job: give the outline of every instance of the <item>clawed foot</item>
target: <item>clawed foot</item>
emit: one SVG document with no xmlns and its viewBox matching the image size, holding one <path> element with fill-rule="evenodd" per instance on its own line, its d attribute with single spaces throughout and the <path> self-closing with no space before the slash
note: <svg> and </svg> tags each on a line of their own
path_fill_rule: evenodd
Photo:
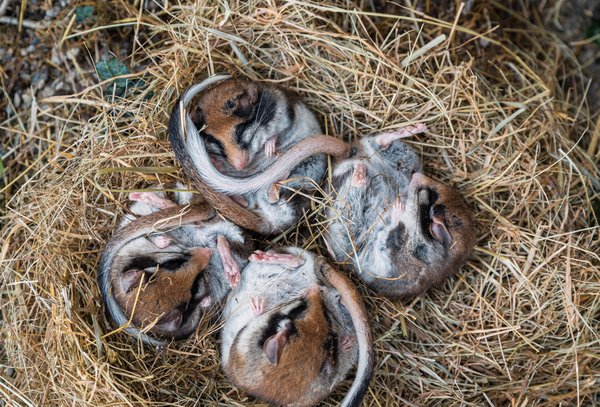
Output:
<svg viewBox="0 0 600 407">
<path fill-rule="evenodd" d="M 240 275 L 239 266 L 233 257 L 231 251 L 229 243 L 225 237 L 220 234 L 217 239 L 217 248 L 226 276 L 231 287 L 234 288 L 239 284 L 240 280 Z"/>
<path fill-rule="evenodd" d="M 265 150 L 265 154 L 267 158 L 269 158 L 275 155 L 276 151 L 276 147 L 277 137 L 273 137 L 269 139 L 268 139 L 264 146 Z"/>
<path fill-rule="evenodd" d="M 354 187 L 364 187 L 366 184 L 366 167 L 364 163 L 359 163 L 355 165 L 354 170 L 352 175 L 351 184 Z"/>
<path fill-rule="evenodd" d="M 409 126 L 389 132 L 385 133 L 375 136 L 375 140 L 377 144 L 383 147 L 387 147 L 392 142 L 401 138 L 404 138 L 427 131 L 427 126 L 423 123 L 419 123 L 413 126 Z"/>
<path fill-rule="evenodd" d="M 153 243 L 157 248 L 162 249 L 166 248 L 167 247 L 171 244 L 172 240 L 172 239 L 165 235 L 159 235 L 157 236 L 153 236 L 150 238 Z"/>
<path fill-rule="evenodd" d="M 129 195 L 129 199 L 133 201 L 138 201 L 159 209 L 164 209 L 176 206 L 174 202 L 169 199 L 161 197 L 155 193 L 151 192 L 131 192 Z"/>
<path fill-rule="evenodd" d="M 280 264 L 289 267 L 296 268 L 304 264 L 304 260 L 293 255 L 285 253 L 278 253 L 270 251 L 269 252 L 265 252 L 258 250 L 249 257 L 249 261 L 271 264 Z"/>
<path fill-rule="evenodd" d="M 248 203 L 247 199 L 243 196 L 239 195 L 233 195 L 235 196 L 231 196 L 231 199 L 238 204 L 243 207 L 246 208 L 248 207 Z"/>
<path fill-rule="evenodd" d="M 265 301 L 264 298 L 256 297 L 251 297 L 250 300 L 250 304 L 252 311 L 255 316 L 258 316 L 262 314 L 264 310 L 265 305 Z"/>
<path fill-rule="evenodd" d="M 281 185 L 277 183 L 273 184 L 272 184 L 268 191 L 268 202 L 272 204 L 278 202 L 280 197 L 280 193 Z"/>
<path fill-rule="evenodd" d="M 341 342 L 341 349 L 346 352 L 351 350 L 354 344 L 354 338 L 351 336 L 344 336 Z"/>
<path fill-rule="evenodd" d="M 397 197 L 394 202 L 392 206 L 390 211 L 390 215 L 391 221 L 393 225 L 397 225 L 401 219 L 402 215 L 404 211 L 404 205 L 401 201 L 399 197 Z"/>
</svg>

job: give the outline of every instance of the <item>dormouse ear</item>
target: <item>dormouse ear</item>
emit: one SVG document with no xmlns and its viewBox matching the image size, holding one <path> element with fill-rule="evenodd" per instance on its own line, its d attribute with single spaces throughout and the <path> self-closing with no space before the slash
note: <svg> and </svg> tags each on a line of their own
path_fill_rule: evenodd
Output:
<svg viewBox="0 0 600 407">
<path fill-rule="evenodd" d="M 432 236 L 446 247 L 450 246 L 452 242 L 452 237 L 449 232 L 445 225 L 443 220 L 438 218 L 439 217 L 434 216 L 431 223 L 430 228 L 430 232 Z"/>
<path fill-rule="evenodd" d="M 257 103 L 258 99 L 258 90 L 256 86 L 250 83 L 244 90 L 241 94 L 238 99 L 238 109 L 244 111 L 249 111 Z"/>
<path fill-rule="evenodd" d="M 204 126 L 205 122 L 205 117 L 203 112 L 200 107 L 198 107 L 189 112 L 190 117 L 192 121 L 196 126 L 199 129 Z"/>
<path fill-rule="evenodd" d="M 263 350 L 267 358 L 272 365 L 277 365 L 285 346 L 288 342 L 288 338 L 291 330 L 291 326 L 288 321 L 285 327 L 278 332 L 274 335 L 268 338 L 265 342 L 263 346 Z"/>
<path fill-rule="evenodd" d="M 163 316 L 157 323 L 154 327 L 157 330 L 164 332 L 171 333 L 175 333 L 181 324 L 183 315 L 181 311 L 177 309 L 173 309 Z"/>
<path fill-rule="evenodd" d="M 138 287 L 143 277 L 144 271 L 137 269 L 132 269 L 124 272 L 121 279 L 122 289 L 124 293 L 128 293 Z"/>
</svg>

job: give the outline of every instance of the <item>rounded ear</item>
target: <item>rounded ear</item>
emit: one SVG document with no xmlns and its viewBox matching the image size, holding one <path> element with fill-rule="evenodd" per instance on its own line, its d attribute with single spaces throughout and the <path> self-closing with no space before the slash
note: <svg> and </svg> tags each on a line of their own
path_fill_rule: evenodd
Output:
<svg viewBox="0 0 600 407">
<path fill-rule="evenodd" d="M 250 83 L 247 87 L 238 98 L 238 109 L 245 111 L 250 109 L 257 103 L 258 99 L 258 90 L 256 86 Z"/>
<path fill-rule="evenodd" d="M 123 292 L 127 294 L 138 287 L 141 282 L 143 278 L 144 271 L 137 269 L 132 269 L 124 272 L 122 276 L 121 283 Z"/>
<path fill-rule="evenodd" d="M 205 117 L 203 112 L 200 107 L 198 107 L 192 111 L 189 112 L 190 117 L 192 121 L 196 126 L 199 130 L 205 123 Z"/>
<path fill-rule="evenodd" d="M 439 221 L 434 217 L 433 221 L 430 226 L 430 232 L 432 236 L 446 247 L 450 246 L 452 242 L 452 237 L 450 234 L 443 221 Z"/>
<path fill-rule="evenodd" d="M 282 329 L 274 335 L 268 338 L 265 342 L 263 346 L 263 350 L 267 358 L 272 365 L 277 365 L 285 347 L 288 342 L 288 338 L 291 330 L 291 326 L 288 322 L 283 329 Z"/>
<path fill-rule="evenodd" d="M 177 309 L 173 309 L 167 313 L 161 318 L 157 322 L 153 329 L 162 332 L 167 333 L 172 335 L 176 334 L 177 330 L 181 324 L 183 317 L 182 312 Z"/>
</svg>

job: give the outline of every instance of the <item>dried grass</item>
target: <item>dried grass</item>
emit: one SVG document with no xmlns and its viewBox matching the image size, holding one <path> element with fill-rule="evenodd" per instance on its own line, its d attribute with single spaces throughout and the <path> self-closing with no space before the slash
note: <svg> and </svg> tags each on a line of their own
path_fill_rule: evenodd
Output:
<svg viewBox="0 0 600 407">
<path fill-rule="evenodd" d="M 277 6 L 270 2 L 196 2 L 149 11 L 116 1 L 106 11 L 110 22 L 79 33 L 66 16 L 47 30 L 65 44 L 98 49 L 106 33 L 135 34 L 128 62 L 148 84 L 145 91 L 120 100 L 105 93 L 107 83 L 98 83 L 93 72 L 74 62 L 71 69 L 86 87 L 81 93 L 37 100 L 37 107 L 0 123 L 2 129 L 20 137 L 26 167 L 12 178 L 1 235 L 1 358 L 7 367 L 0 378 L 0 395 L 11 405 L 241 405 L 255 402 L 226 382 L 218 366 L 218 326 L 207 321 L 193 338 L 159 352 L 141 347 L 124 334 L 110 334 L 95 281 L 98 255 L 124 209 L 127 192 L 156 181 L 167 183 L 181 178 L 166 138 L 166 122 L 175 99 L 186 86 L 213 73 L 228 72 L 280 84 L 300 93 L 321 116 L 326 132 L 349 140 L 416 121 L 426 122 L 431 131 L 411 142 L 423 152 L 425 168 L 436 177 L 459 187 L 475 210 L 480 236 L 474 257 L 451 281 L 410 302 L 396 303 L 372 296 L 362 287 L 372 317 L 377 355 L 376 373 L 364 405 L 590 405 L 598 402 L 600 383 L 600 232 L 591 202 L 599 199 L 598 151 L 585 152 L 591 144 L 595 120 L 589 118 L 577 66 L 554 37 L 498 4 L 479 4 L 458 17 L 452 5 L 436 8 L 428 1 L 422 10 L 391 6 L 379 13 L 352 3 L 290 1 Z M 443 34 L 447 39 L 416 58 L 409 57 Z M 275 241 L 294 243 L 301 235 L 292 230 Z M 304 221 L 315 238 L 321 231 L 314 217 Z M 332 406 L 344 396 L 342 387 L 325 403 Z M 312 249 L 320 250 L 321 241 L 307 240 Z"/>
</svg>

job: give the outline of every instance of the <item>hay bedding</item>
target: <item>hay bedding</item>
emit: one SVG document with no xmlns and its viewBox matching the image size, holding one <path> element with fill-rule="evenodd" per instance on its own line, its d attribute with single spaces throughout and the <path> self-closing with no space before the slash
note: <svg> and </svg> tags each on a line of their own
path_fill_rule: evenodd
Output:
<svg viewBox="0 0 600 407">
<path fill-rule="evenodd" d="M 182 178 L 166 139 L 166 125 L 173 102 L 185 87 L 218 71 L 281 84 L 301 94 L 320 115 L 326 132 L 348 140 L 417 121 L 425 122 L 431 131 L 410 141 L 422 152 L 426 169 L 437 178 L 458 186 L 475 210 L 480 237 L 473 259 L 449 282 L 412 301 L 395 303 L 373 296 L 360 284 L 372 318 L 377 359 L 376 372 L 365 405 L 588 405 L 598 401 L 600 361 L 600 287 L 598 223 L 592 212 L 592 179 L 598 180 L 597 151 L 584 152 L 590 140 L 589 121 L 577 79 L 553 38 L 496 4 L 474 6 L 456 21 L 454 4 L 435 7 L 429 2 L 417 9 L 390 6 L 378 13 L 354 3 L 296 2 L 241 2 L 229 5 L 198 1 L 147 10 L 116 2 L 107 7 L 103 29 L 81 33 L 66 41 L 97 46 L 104 32 L 116 31 L 118 20 L 131 25 L 136 39 L 128 62 L 147 87 L 122 99 L 106 94 L 107 83 L 91 85 L 78 94 L 39 100 L 40 108 L 20 117 L 31 125 L 27 137 L 39 137 L 37 170 L 9 200 L 2 230 L 2 328 L 0 337 L 4 370 L 0 379 L 0 393 L 10 405 L 199 405 L 255 403 L 226 382 L 218 366 L 218 325 L 207 320 L 191 339 L 157 351 L 143 347 L 122 333 L 114 333 L 105 318 L 95 280 L 98 255 L 125 209 L 127 192 L 147 187 L 152 182 L 168 183 Z M 302 226 L 273 239 L 279 244 L 298 244 L 325 254 L 318 237 L 322 229 L 312 212 Z M 443 33 L 448 39 L 403 67 L 402 61 Z M 511 29 L 490 31 L 494 21 L 511 22 Z M 325 402 L 332 406 L 343 397 L 347 384 Z M 52 35 L 77 34 L 63 22 Z M 19 121 L 10 118 L 2 126 L 16 130 Z M 324 200 L 315 197 L 315 212 Z"/>
</svg>

